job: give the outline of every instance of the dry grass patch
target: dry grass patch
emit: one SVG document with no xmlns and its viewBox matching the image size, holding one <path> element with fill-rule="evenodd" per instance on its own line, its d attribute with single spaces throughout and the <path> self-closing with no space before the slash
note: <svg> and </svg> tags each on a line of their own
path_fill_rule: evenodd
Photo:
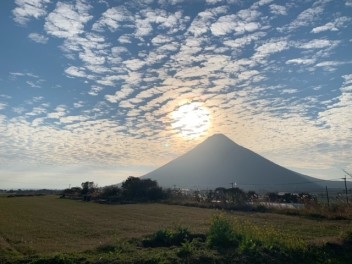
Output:
<svg viewBox="0 0 352 264">
<path fill-rule="evenodd" d="M 37 252 L 42 254 L 56 252 L 77 252 L 94 248 L 101 244 L 109 243 L 121 239 L 128 239 L 141 237 L 172 225 L 184 225 L 197 232 L 204 232 L 208 226 L 208 220 L 214 211 L 195 208 L 157 204 L 105 205 L 60 199 L 53 196 L 51 197 L 0 198 L 0 209 L 1 213 L 0 224 L 0 235 L 13 247 L 20 252 L 26 253 L 28 251 Z"/>
</svg>

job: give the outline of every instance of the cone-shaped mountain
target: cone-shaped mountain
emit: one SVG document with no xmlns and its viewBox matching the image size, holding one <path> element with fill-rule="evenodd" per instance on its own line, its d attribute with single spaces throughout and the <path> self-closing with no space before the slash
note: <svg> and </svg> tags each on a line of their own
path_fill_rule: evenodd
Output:
<svg viewBox="0 0 352 264">
<path fill-rule="evenodd" d="M 150 178 L 157 181 L 162 187 L 171 187 L 176 186 L 180 188 L 203 189 L 213 189 L 219 187 L 223 187 L 230 188 L 232 183 L 242 189 L 249 190 L 286 191 L 306 191 L 320 188 L 315 183 L 307 184 L 308 181 L 313 181 L 317 179 L 300 174 L 280 166 L 249 150 L 237 144 L 223 134 L 215 134 L 188 152 L 163 166 L 143 176 L 143 178 Z"/>
</svg>

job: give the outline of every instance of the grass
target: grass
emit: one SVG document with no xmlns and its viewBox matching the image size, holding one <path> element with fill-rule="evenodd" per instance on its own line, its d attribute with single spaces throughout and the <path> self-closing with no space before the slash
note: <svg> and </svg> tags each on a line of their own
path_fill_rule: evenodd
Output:
<svg viewBox="0 0 352 264">
<path fill-rule="evenodd" d="M 159 248 L 144 248 L 140 243 L 147 237 L 158 232 L 169 230 L 173 227 L 183 227 L 193 234 L 208 234 L 214 215 L 220 214 L 218 210 L 160 204 L 104 205 L 63 199 L 59 199 L 55 196 L 43 196 L 39 197 L 18 197 L 12 198 L 0 197 L 0 264 L 2 256 L 15 259 L 25 257 L 40 261 L 44 260 L 48 263 L 77 263 L 99 263 L 98 259 L 105 259 L 106 263 L 124 259 L 124 263 L 133 263 L 138 259 L 143 263 L 179 263 L 174 259 L 180 256 L 193 256 L 193 262 L 207 263 L 207 258 L 213 260 L 220 257 L 217 252 L 196 244 L 198 240 L 182 242 L 180 247 L 172 247 L 168 250 L 163 250 Z M 258 244 L 264 244 L 268 248 L 275 245 L 279 245 L 284 248 L 297 250 L 308 245 L 324 246 L 328 242 L 334 242 L 339 241 L 343 238 L 351 239 L 352 227 L 351 220 L 312 219 L 304 217 L 271 213 L 235 212 L 223 212 L 233 225 L 235 232 L 245 238 L 242 246 L 244 251 Z"/>
<path fill-rule="evenodd" d="M 169 206 L 158 204 L 145 204 L 141 205 L 135 204 L 114 206 L 60 199 L 54 196 L 39 197 L 0 198 L 0 239 L 7 242 L 8 246 L 21 253 L 36 252 L 43 254 L 55 252 L 78 252 L 94 248 L 99 245 L 109 243 L 119 239 L 128 239 L 141 237 L 172 225 L 181 225 L 189 227 L 198 232 L 204 232 L 208 225 L 207 221 L 214 211 L 195 208 L 186 208 L 179 206 Z"/>
</svg>

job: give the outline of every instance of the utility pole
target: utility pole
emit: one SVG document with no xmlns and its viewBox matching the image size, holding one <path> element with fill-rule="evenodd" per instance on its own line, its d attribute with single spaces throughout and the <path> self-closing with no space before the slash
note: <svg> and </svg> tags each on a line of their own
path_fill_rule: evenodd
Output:
<svg viewBox="0 0 352 264">
<path fill-rule="evenodd" d="M 346 180 L 347 176 L 346 175 L 347 175 L 352 178 L 352 173 L 347 172 L 345 169 L 342 169 L 345 174 L 345 176 L 346 177 L 342 178 L 344 181 L 345 185 L 345 189 L 346 199 L 347 205 L 349 204 L 348 201 L 348 197 L 347 182 L 347 178 Z"/>
<path fill-rule="evenodd" d="M 330 204 L 329 197 L 328 188 L 326 185 L 326 191 L 328 206 L 328 208 L 330 208 Z"/>
<path fill-rule="evenodd" d="M 341 178 L 344 180 L 345 188 L 346 201 L 347 205 L 349 205 L 348 196 L 347 185 L 346 180 L 347 182 L 346 176 L 346 174 L 344 178 Z"/>
</svg>

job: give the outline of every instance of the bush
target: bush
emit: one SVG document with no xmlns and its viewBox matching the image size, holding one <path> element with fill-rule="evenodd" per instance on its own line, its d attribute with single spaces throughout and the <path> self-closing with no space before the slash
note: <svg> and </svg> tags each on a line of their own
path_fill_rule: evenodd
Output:
<svg viewBox="0 0 352 264">
<path fill-rule="evenodd" d="M 235 233 L 231 222 L 222 215 L 218 215 L 213 218 L 207 238 L 207 243 L 211 248 L 224 249 L 228 248 L 237 247 L 239 246 L 240 240 L 241 239 L 238 234 L 237 236 Z"/>
<path fill-rule="evenodd" d="M 148 247 L 162 247 L 179 246 L 183 243 L 191 240 L 191 235 L 187 228 L 179 227 L 177 229 L 173 231 L 168 229 L 160 230 L 155 233 L 149 238 L 143 240 L 143 246 Z"/>
</svg>

